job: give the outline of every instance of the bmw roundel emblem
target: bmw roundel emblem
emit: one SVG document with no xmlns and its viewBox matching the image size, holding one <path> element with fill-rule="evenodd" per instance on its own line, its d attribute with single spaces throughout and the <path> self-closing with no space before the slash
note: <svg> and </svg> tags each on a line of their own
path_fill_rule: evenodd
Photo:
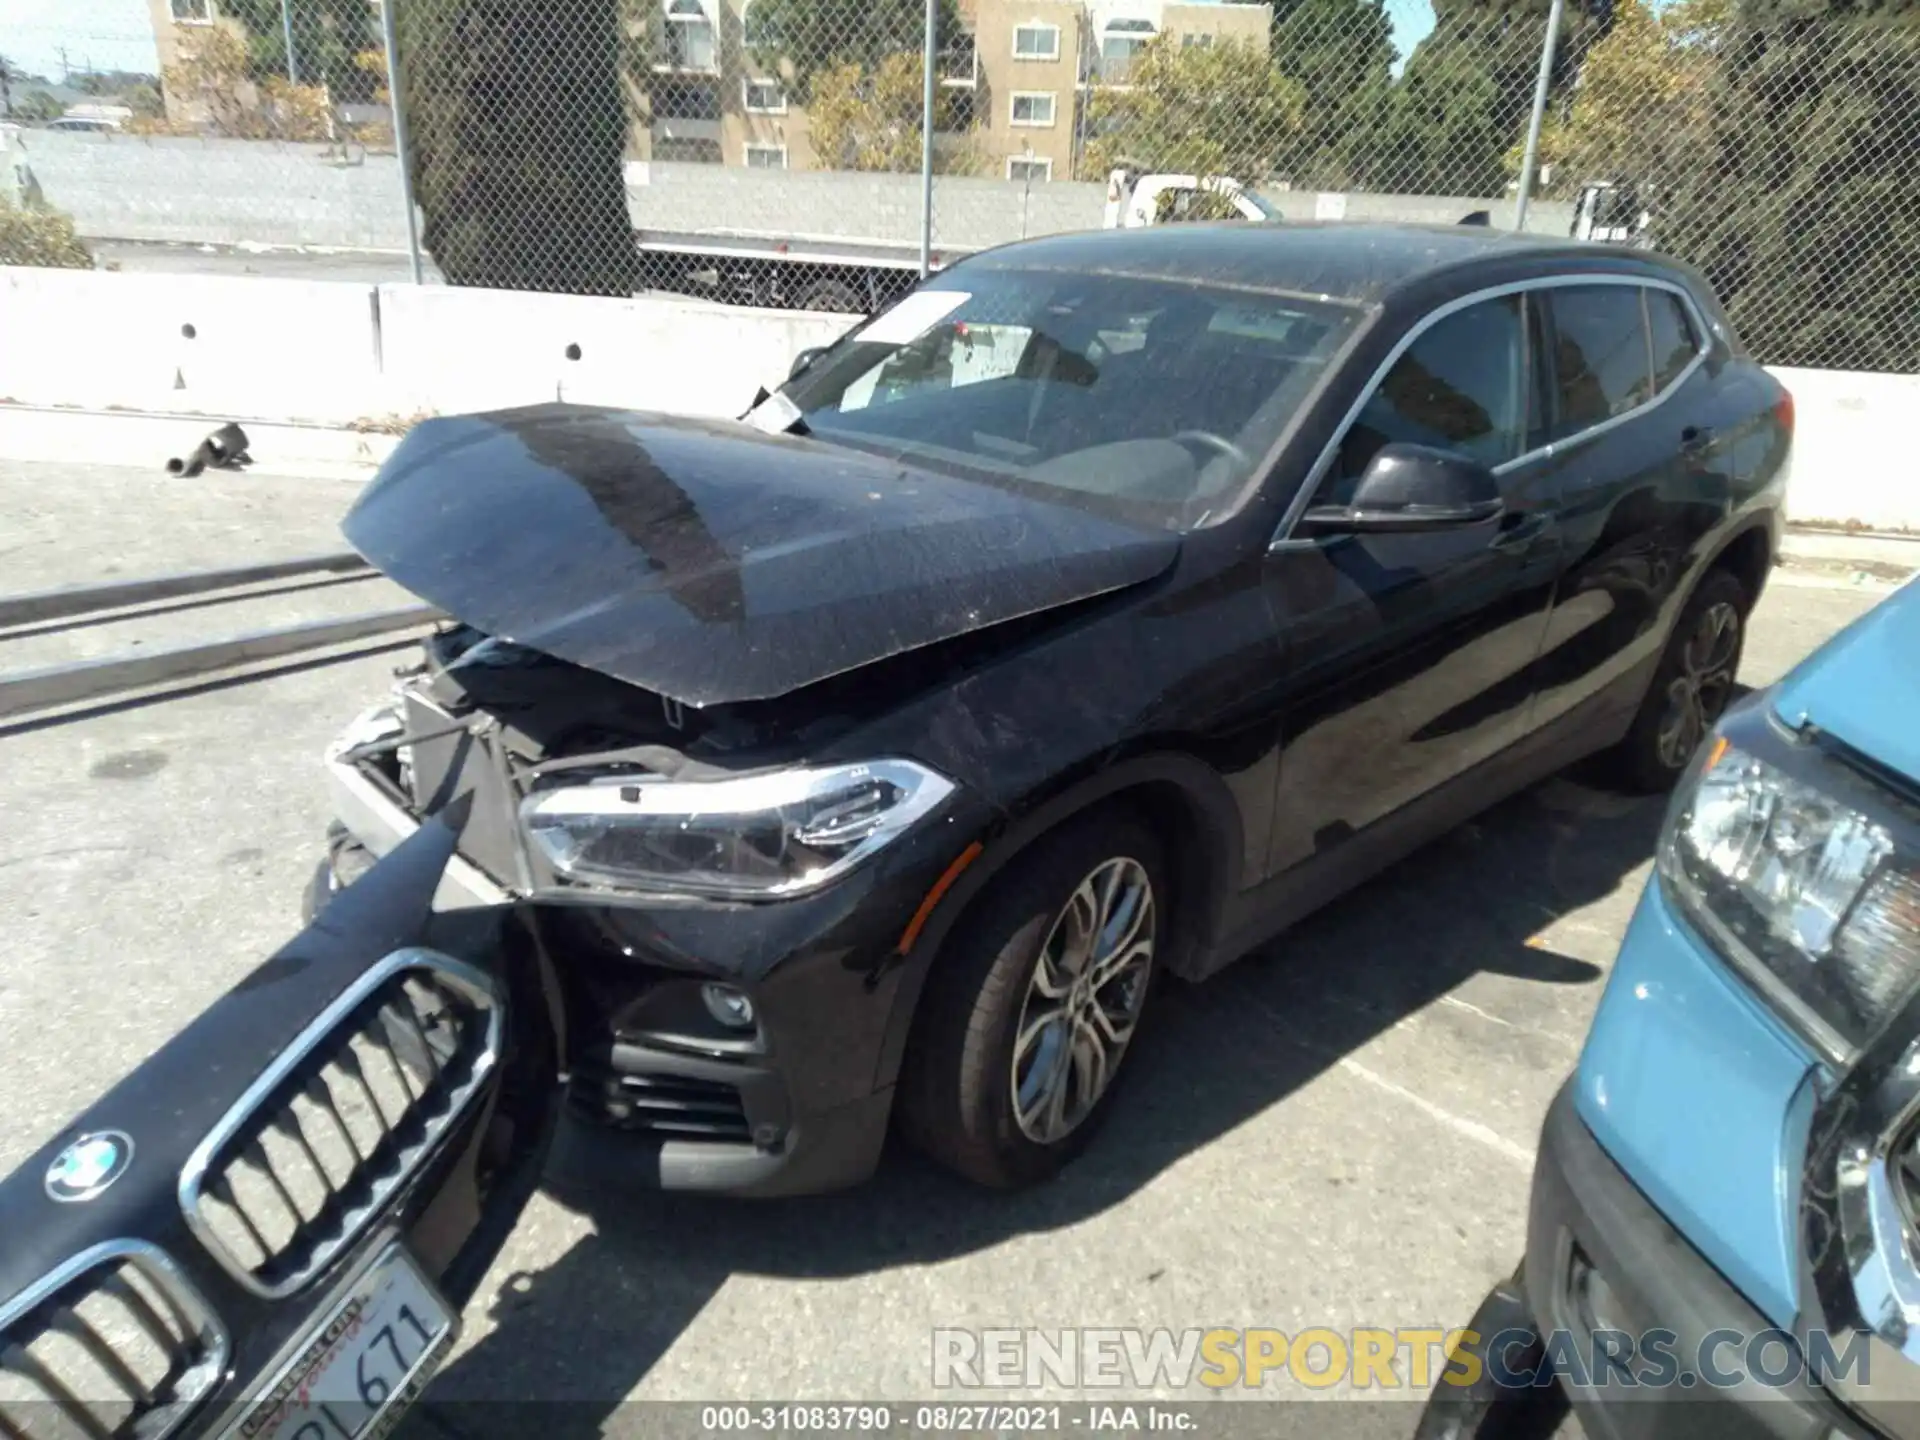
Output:
<svg viewBox="0 0 1920 1440">
<path fill-rule="evenodd" d="M 74 1203 L 92 1200 L 112 1185 L 130 1166 L 135 1151 L 132 1139 L 121 1131 L 98 1131 L 82 1135 L 62 1150 L 49 1166 L 45 1179 L 45 1191 L 55 1202 Z"/>
</svg>

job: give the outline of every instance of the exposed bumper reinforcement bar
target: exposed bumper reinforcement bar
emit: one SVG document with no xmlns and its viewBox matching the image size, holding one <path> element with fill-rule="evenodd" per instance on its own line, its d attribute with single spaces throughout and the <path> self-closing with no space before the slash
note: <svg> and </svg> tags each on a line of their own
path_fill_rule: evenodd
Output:
<svg viewBox="0 0 1920 1440">
<path fill-rule="evenodd" d="M 358 724 L 327 753 L 325 761 L 337 819 L 378 858 L 386 855 L 419 829 L 419 823 L 354 764 L 339 758 L 357 739 Z M 490 877 L 457 854 L 450 858 L 432 901 L 436 911 L 502 906 L 513 902 L 514 897 Z"/>
</svg>

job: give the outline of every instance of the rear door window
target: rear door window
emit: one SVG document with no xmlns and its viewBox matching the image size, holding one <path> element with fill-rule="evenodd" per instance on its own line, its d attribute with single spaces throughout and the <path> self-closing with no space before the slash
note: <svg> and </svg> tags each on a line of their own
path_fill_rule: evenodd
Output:
<svg viewBox="0 0 1920 1440">
<path fill-rule="evenodd" d="M 1650 288 L 1643 292 L 1649 319 L 1654 371 L 1654 392 L 1659 394 L 1674 382 L 1699 353 L 1700 342 L 1687 308 L 1680 298 L 1670 291 Z"/>
<path fill-rule="evenodd" d="M 1554 409 L 1552 432 L 1554 439 L 1572 435 L 1644 404 L 1655 392 L 1646 315 L 1642 303 L 1642 287 L 1634 285 L 1581 285 L 1548 290 L 1551 312 Z"/>
</svg>

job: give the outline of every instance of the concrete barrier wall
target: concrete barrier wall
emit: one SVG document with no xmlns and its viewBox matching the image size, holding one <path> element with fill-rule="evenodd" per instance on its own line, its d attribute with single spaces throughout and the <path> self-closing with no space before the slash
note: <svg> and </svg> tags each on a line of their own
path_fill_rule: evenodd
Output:
<svg viewBox="0 0 1920 1440">
<path fill-rule="evenodd" d="M 712 416 L 737 416 L 749 406 L 757 388 L 782 382 L 799 350 L 826 343 L 850 327 L 852 317 L 748 309 L 666 299 L 616 300 L 389 284 L 380 288 L 381 336 L 388 396 L 404 415 L 426 410 L 444 413 L 555 399 Z"/>
<path fill-rule="evenodd" d="M 798 351 L 836 339 L 852 317 L 742 308 L 674 298 L 597 299 L 428 286 L 0 268 L 0 400 L 20 404 L 384 428 L 417 416 L 563 399 L 710 416 L 739 415 L 759 388 L 781 383 Z"/>
<path fill-rule="evenodd" d="M 1780 368 L 1772 370 L 1794 396 L 1796 425 L 1787 514 L 1793 521 L 1841 524 L 1858 523 L 1876 528 L 1920 531 L 1920 459 L 1913 442 L 1913 417 L 1920 414 L 1920 376 Z"/>
<path fill-rule="evenodd" d="M 388 430 L 419 416 L 565 399 L 716 417 L 740 414 L 758 387 L 780 384 L 799 350 L 835 339 L 853 322 L 846 316 L 740 308 L 674 298 L 602 299 L 403 285 L 0 268 L 0 403 Z M 1910 417 L 1920 410 L 1920 377 L 1783 369 L 1776 372 L 1796 397 L 1797 429 L 1788 507 L 1792 520 L 1920 531 L 1920 468 L 1909 439 Z"/>
<path fill-rule="evenodd" d="M 375 290 L 371 287 L 333 282 L 0 268 L 0 398 L 27 403 L 194 414 L 221 413 L 337 423 L 350 422 L 378 403 L 381 381 Z"/>
</svg>

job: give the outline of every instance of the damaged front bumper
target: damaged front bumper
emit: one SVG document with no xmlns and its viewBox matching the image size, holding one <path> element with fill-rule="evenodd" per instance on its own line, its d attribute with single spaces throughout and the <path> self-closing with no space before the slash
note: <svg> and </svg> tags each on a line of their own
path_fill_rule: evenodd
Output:
<svg viewBox="0 0 1920 1440">
<path fill-rule="evenodd" d="M 420 823 L 377 774 L 350 757 L 352 751 L 400 736 L 403 726 L 394 706 L 390 703 L 369 708 L 356 718 L 326 750 L 325 766 L 336 819 L 374 858 L 385 856 L 420 829 Z M 463 856 L 452 854 L 432 900 L 436 911 L 495 907 L 512 903 L 515 897 Z"/>
<path fill-rule="evenodd" d="M 811 1193 L 854 1185 L 872 1173 L 883 1145 L 921 957 L 904 954 L 900 939 L 934 880 L 950 861 L 957 825 L 941 843 L 909 845 L 814 895 L 771 903 L 719 904 L 587 892 L 531 881 L 523 843 L 502 838 L 515 817 L 514 796 L 493 793 L 485 774 L 447 787 L 454 804 L 467 797 L 479 854 L 452 857 L 435 898 L 436 909 L 455 911 L 511 906 L 524 915 L 551 962 L 565 1005 L 567 1116 L 556 1139 L 552 1179 L 562 1186 L 630 1185 L 746 1195 Z M 369 747 L 396 754 L 409 784 L 418 777 L 401 717 L 390 704 L 369 709 L 327 750 L 326 765 L 338 821 L 372 857 L 387 854 L 421 827 L 403 787 L 366 758 Z M 717 986 L 744 999 L 752 1020 L 737 1029 L 717 1020 L 703 992 Z M 335 873 L 321 885 L 336 891 L 353 876 Z M 476 771 L 491 769 L 482 743 Z"/>
<path fill-rule="evenodd" d="M 508 912 L 435 914 L 429 902 L 455 838 L 439 820 L 418 830 L 317 922 L 266 961 L 0 1183 L 0 1436 L 72 1434 L 123 1440 L 193 1437 L 287 1440 L 323 1433 L 345 1440 L 373 1440 L 389 1428 L 454 1343 L 464 1308 L 537 1185 L 560 1109 L 551 989 L 540 955 Z"/>
</svg>

